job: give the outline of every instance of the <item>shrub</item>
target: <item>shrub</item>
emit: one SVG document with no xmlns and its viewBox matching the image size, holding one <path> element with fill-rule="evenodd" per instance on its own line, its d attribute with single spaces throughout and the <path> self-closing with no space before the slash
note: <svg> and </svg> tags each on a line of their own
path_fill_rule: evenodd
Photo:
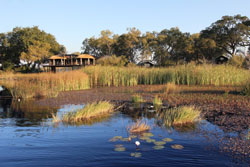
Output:
<svg viewBox="0 0 250 167">
<path fill-rule="evenodd" d="M 97 64 L 99 64 L 103 66 L 125 66 L 128 62 L 128 61 L 125 56 L 121 56 L 117 57 L 114 55 L 110 56 L 106 56 L 102 57 L 97 60 Z"/>
</svg>

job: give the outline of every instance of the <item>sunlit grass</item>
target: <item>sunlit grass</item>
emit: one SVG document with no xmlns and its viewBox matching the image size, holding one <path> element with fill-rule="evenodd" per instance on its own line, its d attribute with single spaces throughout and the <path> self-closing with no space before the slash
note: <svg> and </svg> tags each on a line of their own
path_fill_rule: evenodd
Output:
<svg viewBox="0 0 250 167">
<path fill-rule="evenodd" d="M 137 94 L 133 95 L 131 100 L 132 100 L 133 103 L 143 103 L 144 101 L 143 97 L 141 95 Z"/>
<path fill-rule="evenodd" d="M 190 123 L 193 123 L 200 120 L 201 118 L 200 114 L 201 114 L 200 110 L 199 110 L 193 106 L 183 106 L 181 107 L 170 109 L 166 111 L 162 114 L 163 123 L 167 126 L 178 125 L 182 125 Z"/>
<path fill-rule="evenodd" d="M 153 101 L 154 108 L 155 107 L 157 107 L 162 106 L 163 102 L 162 103 L 162 99 L 157 96 L 156 95 Z"/>
<path fill-rule="evenodd" d="M 62 119 L 62 122 L 67 123 L 75 123 L 84 121 L 98 118 L 109 115 L 113 112 L 114 112 L 114 105 L 107 101 L 99 101 L 101 102 L 96 102 L 88 104 L 82 109 L 78 109 L 77 111 L 72 111 L 65 114 Z"/>
<path fill-rule="evenodd" d="M 1 75 L 0 78 L 0 85 L 2 85 L 6 87 L 10 92 L 14 98 L 33 98 L 52 97 L 56 97 L 59 93 L 61 91 L 80 90 L 89 88 L 89 82 L 88 77 L 85 73 L 80 70 L 76 71 L 65 72 L 55 73 L 50 73 L 28 74 L 23 74 Z"/>
<path fill-rule="evenodd" d="M 151 128 L 147 123 L 140 120 L 136 120 L 138 121 L 134 124 L 130 126 L 128 126 L 128 129 L 130 133 L 140 133 L 150 130 Z"/>
</svg>

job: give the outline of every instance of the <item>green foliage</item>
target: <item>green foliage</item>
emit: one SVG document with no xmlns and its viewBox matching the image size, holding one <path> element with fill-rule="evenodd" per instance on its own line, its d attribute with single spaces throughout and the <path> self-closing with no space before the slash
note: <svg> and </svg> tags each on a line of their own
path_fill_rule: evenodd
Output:
<svg viewBox="0 0 250 167">
<path fill-rule="evenodd" d="M 194 123 L 196 121 L 200 120 L 200 114 L 201 112 L 193 106 L 183 106 L 181 107 L 170 109 L 164 112 L 160 117 L 162 118 L 164 125 L 168 126 L 177 125 L 181 125 L 190 123 Z"/>
<path fill-rule="evenodd" d="M 162 104 L 162 99 L 157 96 L 156 95 L 153 101 L 153 102 L 154 107 L 158 108 L 157 107 L 162 105 L 163 103 Z"/>
<path fill-rule="evenodd" d="M 137 94 L 135 95 L 133 95 L 131 100 L 132 100 L 133 103 L 143 103 L 144 101 L 143 97 L 141 95 Z"/>
<path fill-rule="evenodd" d="M 61 45 L 58 44 L 54 36 L 45 32 L 41 30 L 36 26 L 32 27 L 20 28 L 18 27 L 14 28 L 11 32 L 0 34 L 0 60 L 4 62 L 10 62 L 10 63 L 18 65 L 20 63 L 20 59 L 26 62 L 28 67 L 32 63 L 39 63 L 43 61 L 43 60 L 51 55 L 56 54 L 63 52 L 65 52 L 65 48 Z M 9 66 L 5 68 L 6 70 Z"/>
<path fill-rule="evenodd" d="M 125 56 L 115 57 L 117 56 L 113 55 L 111 56 L 106 56 L 102 57 L 97 60 L 97 64 L 99 64 L 103 66 L 125 66 L 128 62 L 128 61 Z"/>
<path fill-rule="evenodd" d="M 102 66 L 93 66 L 84 68 L 83 70 L 89 77 L 90 87 L 105 86 L 133 86 L 142 84 L 143 85 L 163 84 L 172 83 L 179 85 L 210 85 L 223 86 L 227 85 L 236 86 L 240 86 L 250 79 L 250 74 L 248 70 L 240 69 L 236 67 L 227 65 L 200 65 L 198 66 L 190 64 L 188 65 L 181 65 L 173 67 L 163 68 L 153 68 L 131 67 L 122 67 L 108 66 L 110 67 Z"/>
</svg>

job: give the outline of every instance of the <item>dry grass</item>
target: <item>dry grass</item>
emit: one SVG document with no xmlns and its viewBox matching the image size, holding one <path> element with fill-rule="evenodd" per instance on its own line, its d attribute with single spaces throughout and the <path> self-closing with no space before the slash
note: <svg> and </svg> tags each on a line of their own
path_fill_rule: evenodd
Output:
<svg viewBox="0 0 250 167">
<path fill-rule="evenodd" d="M 164 93 L 168 94 L 172 93 L 176 93 L 180 92 L 180 88 L 176 85 L 174 84 L 176 83 L 167 83 L 165 86 Z"/>
<path fill-rule="evenodd" d="M 128 126 L 128 128 L 126 129 L 128 129 L 130 133 L 141 133 L 149 130 L 152 128 L 150 126 L 146 124 L 147 123 L 140 120 L 136 120 L 138 121 L 134 124 L 130 126 Z"/>
<path fill-rule="evenodd" d="M 1 75 L 0 78 L 0 85 L 2 85 L 6 87 L 11 93 L 14 98 L 33 98 L 52 97 L 56 97 L 59 93 L 61 91 L 80 90 L 89 88 L 89 82 L 88 77 L 85 73 L 80 70 L 76 71 L 75 71 L 56 73 L 50 73 L 28 74 L 23 74 Z"/>
<path fill-rule="evenodd" d="M 144 101 L 143 97 L 141 95 L 137 94 L 133 95 L 131 100 L 132 100 L 133 103 L 143 103 Z"/>
<path fill-rule="evenodd" d="M 110 103 L 107 101 L 99 101 L 101 102 L 96 102 L 88 104 L 82 109 L 80 109 L 76 111 L 69 112 L 63 116 L 62 121 L 65 123 L 75 123 L 84 121 L 94 119 L 105 116 L 109 115 L 114 112 L 114 105 Z"/>
</svg>

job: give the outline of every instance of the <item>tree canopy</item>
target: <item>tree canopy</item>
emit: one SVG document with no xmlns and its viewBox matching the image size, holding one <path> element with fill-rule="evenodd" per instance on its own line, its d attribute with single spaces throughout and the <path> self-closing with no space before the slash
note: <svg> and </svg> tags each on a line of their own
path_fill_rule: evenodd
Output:
<svg viewBox="0 0 250 167">
<path fill-rule="evenodd" d="M 21 60 L 27 63 L 27 67 L 29 67 L 31 63 L 40 63 L 46 58 L 47 58 L 52 55 L 61 53 L 65 52 L 65 47 L 59 44 L 56 40 L 54 36 L 41 30 L 36 26 L 32 27 L 30 27 L 22 28 L 18 27 L 14 28 L 11 32 L 5 33 L 1 33 L 0 36 L 0 61 L 2 62 L 4 67 L 11 64 L 13 65 L 17 65 L 19 64 Z"/>
</svg>

